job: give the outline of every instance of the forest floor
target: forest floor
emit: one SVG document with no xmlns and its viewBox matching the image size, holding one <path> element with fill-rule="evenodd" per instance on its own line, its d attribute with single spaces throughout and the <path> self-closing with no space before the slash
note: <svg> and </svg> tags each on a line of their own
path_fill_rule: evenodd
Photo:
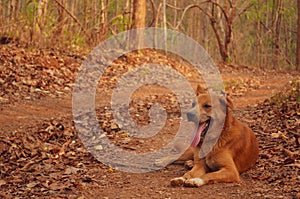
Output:
<svg viewBox="0 0 300 199">
<path fill-rule="evenodd" d="M 103 164 L 93 157 L 84 147 L 76 132 L 74 125 L 72 113 L 72 90 L 76 76 L 81 64 L 85 57 L 81 55 L 71 54 L 54 49 L 35 49 L 15 44 L 0 45 L 0 198 L 153 198 L 300 198 L 300 95 L 300 74 L 293 72 L 270 71 L 243 66 L 220 66 L 220 70 L 227 93 L 232 99 L 235 106 L 234 115 L 253 129 L 259 141 L 260 147 L 260 153 L 258 162 L 253 168 L 241 175 L 241 183 L 228 183 L 212 184 L 197 188 L 173 187 L 169 184 L 171 179 L 182 175 L 188 170 L 184 165 L 172 164 L 159 170 L 146 173 L 127 173 Z M 145 62 L 165 64 L 183 72 L 194 87 L 202 83 L 198 75 L 183 62 L 179 63 L 173 59 L 147 49 L 143 54 L 137 53 L 131 53 L 116 61 L 112 67 L 108 69 L 100 80 L 99 86 L 96 97 L 96 112 L 102 128 L 111 141 L 118 146 L 130 151 L 138 153 L 157 150 L 171 139 L 176 129 L 178 106 L 172 104 L 172 95 L 162 88 L 141 88 L 135 93 L 133 107 L 136 112 L 132 114 L 137 123 L 147 122 L 147 110 L 153 101 L 161 103 L 170 114 L 168 126 L 158 135 L 142 141 L 129 136 L 110 121 L 111 115 L 109 108 L 111 94 L 118 78 L 128 70 Z"/>
</svg>

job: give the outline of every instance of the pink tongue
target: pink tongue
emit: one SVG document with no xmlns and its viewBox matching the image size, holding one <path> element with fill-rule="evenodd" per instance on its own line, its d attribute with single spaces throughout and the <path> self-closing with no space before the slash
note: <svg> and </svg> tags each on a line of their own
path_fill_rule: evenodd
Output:
<svg viewBox="0 0 300 199">
<path fill-rule="evenodd" d="M 201 134 L 205 128 L 206 127 L 206 123 L 203 123 L 198 129 L 197 126 L 194 132 L 194 138 L 191 144 L 192 147 L 196 147 L 199 143 L 201 138 Z"/>
</svg>

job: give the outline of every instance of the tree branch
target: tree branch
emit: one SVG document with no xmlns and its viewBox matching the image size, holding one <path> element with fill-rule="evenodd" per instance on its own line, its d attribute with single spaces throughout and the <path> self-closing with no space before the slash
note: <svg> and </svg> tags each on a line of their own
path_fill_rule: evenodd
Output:
<svg viewBox="0 0 300 199">
<path fill-rule="evenodd" d="M 79 20 L 63 5 L 57 0 L 55 0 L 56 3 L 64 10 L 65 10 L 68 15 L 79 25 L 81 30 L 86 34 L 86 32 Z"/>
</svg>

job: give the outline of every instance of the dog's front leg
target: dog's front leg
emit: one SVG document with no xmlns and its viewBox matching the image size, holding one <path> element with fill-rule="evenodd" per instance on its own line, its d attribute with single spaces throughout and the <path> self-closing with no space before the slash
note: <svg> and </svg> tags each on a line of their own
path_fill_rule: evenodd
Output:
<svg viewBox="0 0 300 199">
<path fill-rule="evenodd" d="M 239 173 L 236 167 L 234 162 L 231 157 L 230 157 L 223 159 L 225 161 L 219 162 L 218 167 L 220 167 L 221 168 L 217 171 L 205 174 L 200 177 L 192 178 L 189 179 L 184 182 L 184 185 L 190 187 L 198 187 L 209 183 L 228 182 L 239 182 L 240 178 Z"/>
<path fill-rule="evenodd" d="M 235 170 L 228 168 L 223 168 L 218 171 L 204 174 L 201 178 L 192 178 L 184 182 L 184 185 L 188 187 L 199 187 L 205 184 L 211 183 L 226 182 L 239 182 L 240 180 L 239 175 Z"/>
<path fill-rule="evenodd" d="M 191 171 L 189 171 L 186 173 L 181 177 L 175 178 L 171 180 L 171 185 L 174 186 L 180 186 L 184 184 L 185 184 L 186 181 L 190 179 L 200 178 L 202 176 L 207 172 L 207 166 L 206 168 L 205 158 L 199 159 L 198 154 L 200 149 L 196 148 L 194 150 L 194 165 Z"/>
<path fill-rule="evenodd" d="M 194 166 L 191 170 L 186 173 L 181 177 L 175 178 L 171 180 L 171 185 L 174 186 L 180 186 L 184 185 L 187 180 L 192 179 L 199 178 L 205 174 L 206 173 L 205 164 L 205 159 L 202 160 L 197 162 L 196 165 L 194 162 Z"/>
</svg>

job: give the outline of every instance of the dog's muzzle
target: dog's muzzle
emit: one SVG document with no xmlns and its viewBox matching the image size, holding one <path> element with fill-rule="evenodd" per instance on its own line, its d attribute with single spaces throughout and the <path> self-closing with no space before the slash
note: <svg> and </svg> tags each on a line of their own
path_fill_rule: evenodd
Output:
<svg viewBox="0 0 300 199">
<path fill-rule="evenodd" d="M 191 121 L 195 123 L 195 129 L 193 133 L 193 139 L 191 143 L 191 146 L 194 147 L 198 146 L 203 140 L 209 128 L 211 118 L 206 115 L 200 115 L 200 119 L 193 111 L 191 111 L 187 113 L 188 122 L 189 121 Z"/>
<path fill-rule="evenodd" d="M 199 119 L 196 114 L 192 111 L 191 111 L 187 113 L 187 117 L 188 121 L 192 121 L 193 122 L 198 123 Z"/>
</svg>

